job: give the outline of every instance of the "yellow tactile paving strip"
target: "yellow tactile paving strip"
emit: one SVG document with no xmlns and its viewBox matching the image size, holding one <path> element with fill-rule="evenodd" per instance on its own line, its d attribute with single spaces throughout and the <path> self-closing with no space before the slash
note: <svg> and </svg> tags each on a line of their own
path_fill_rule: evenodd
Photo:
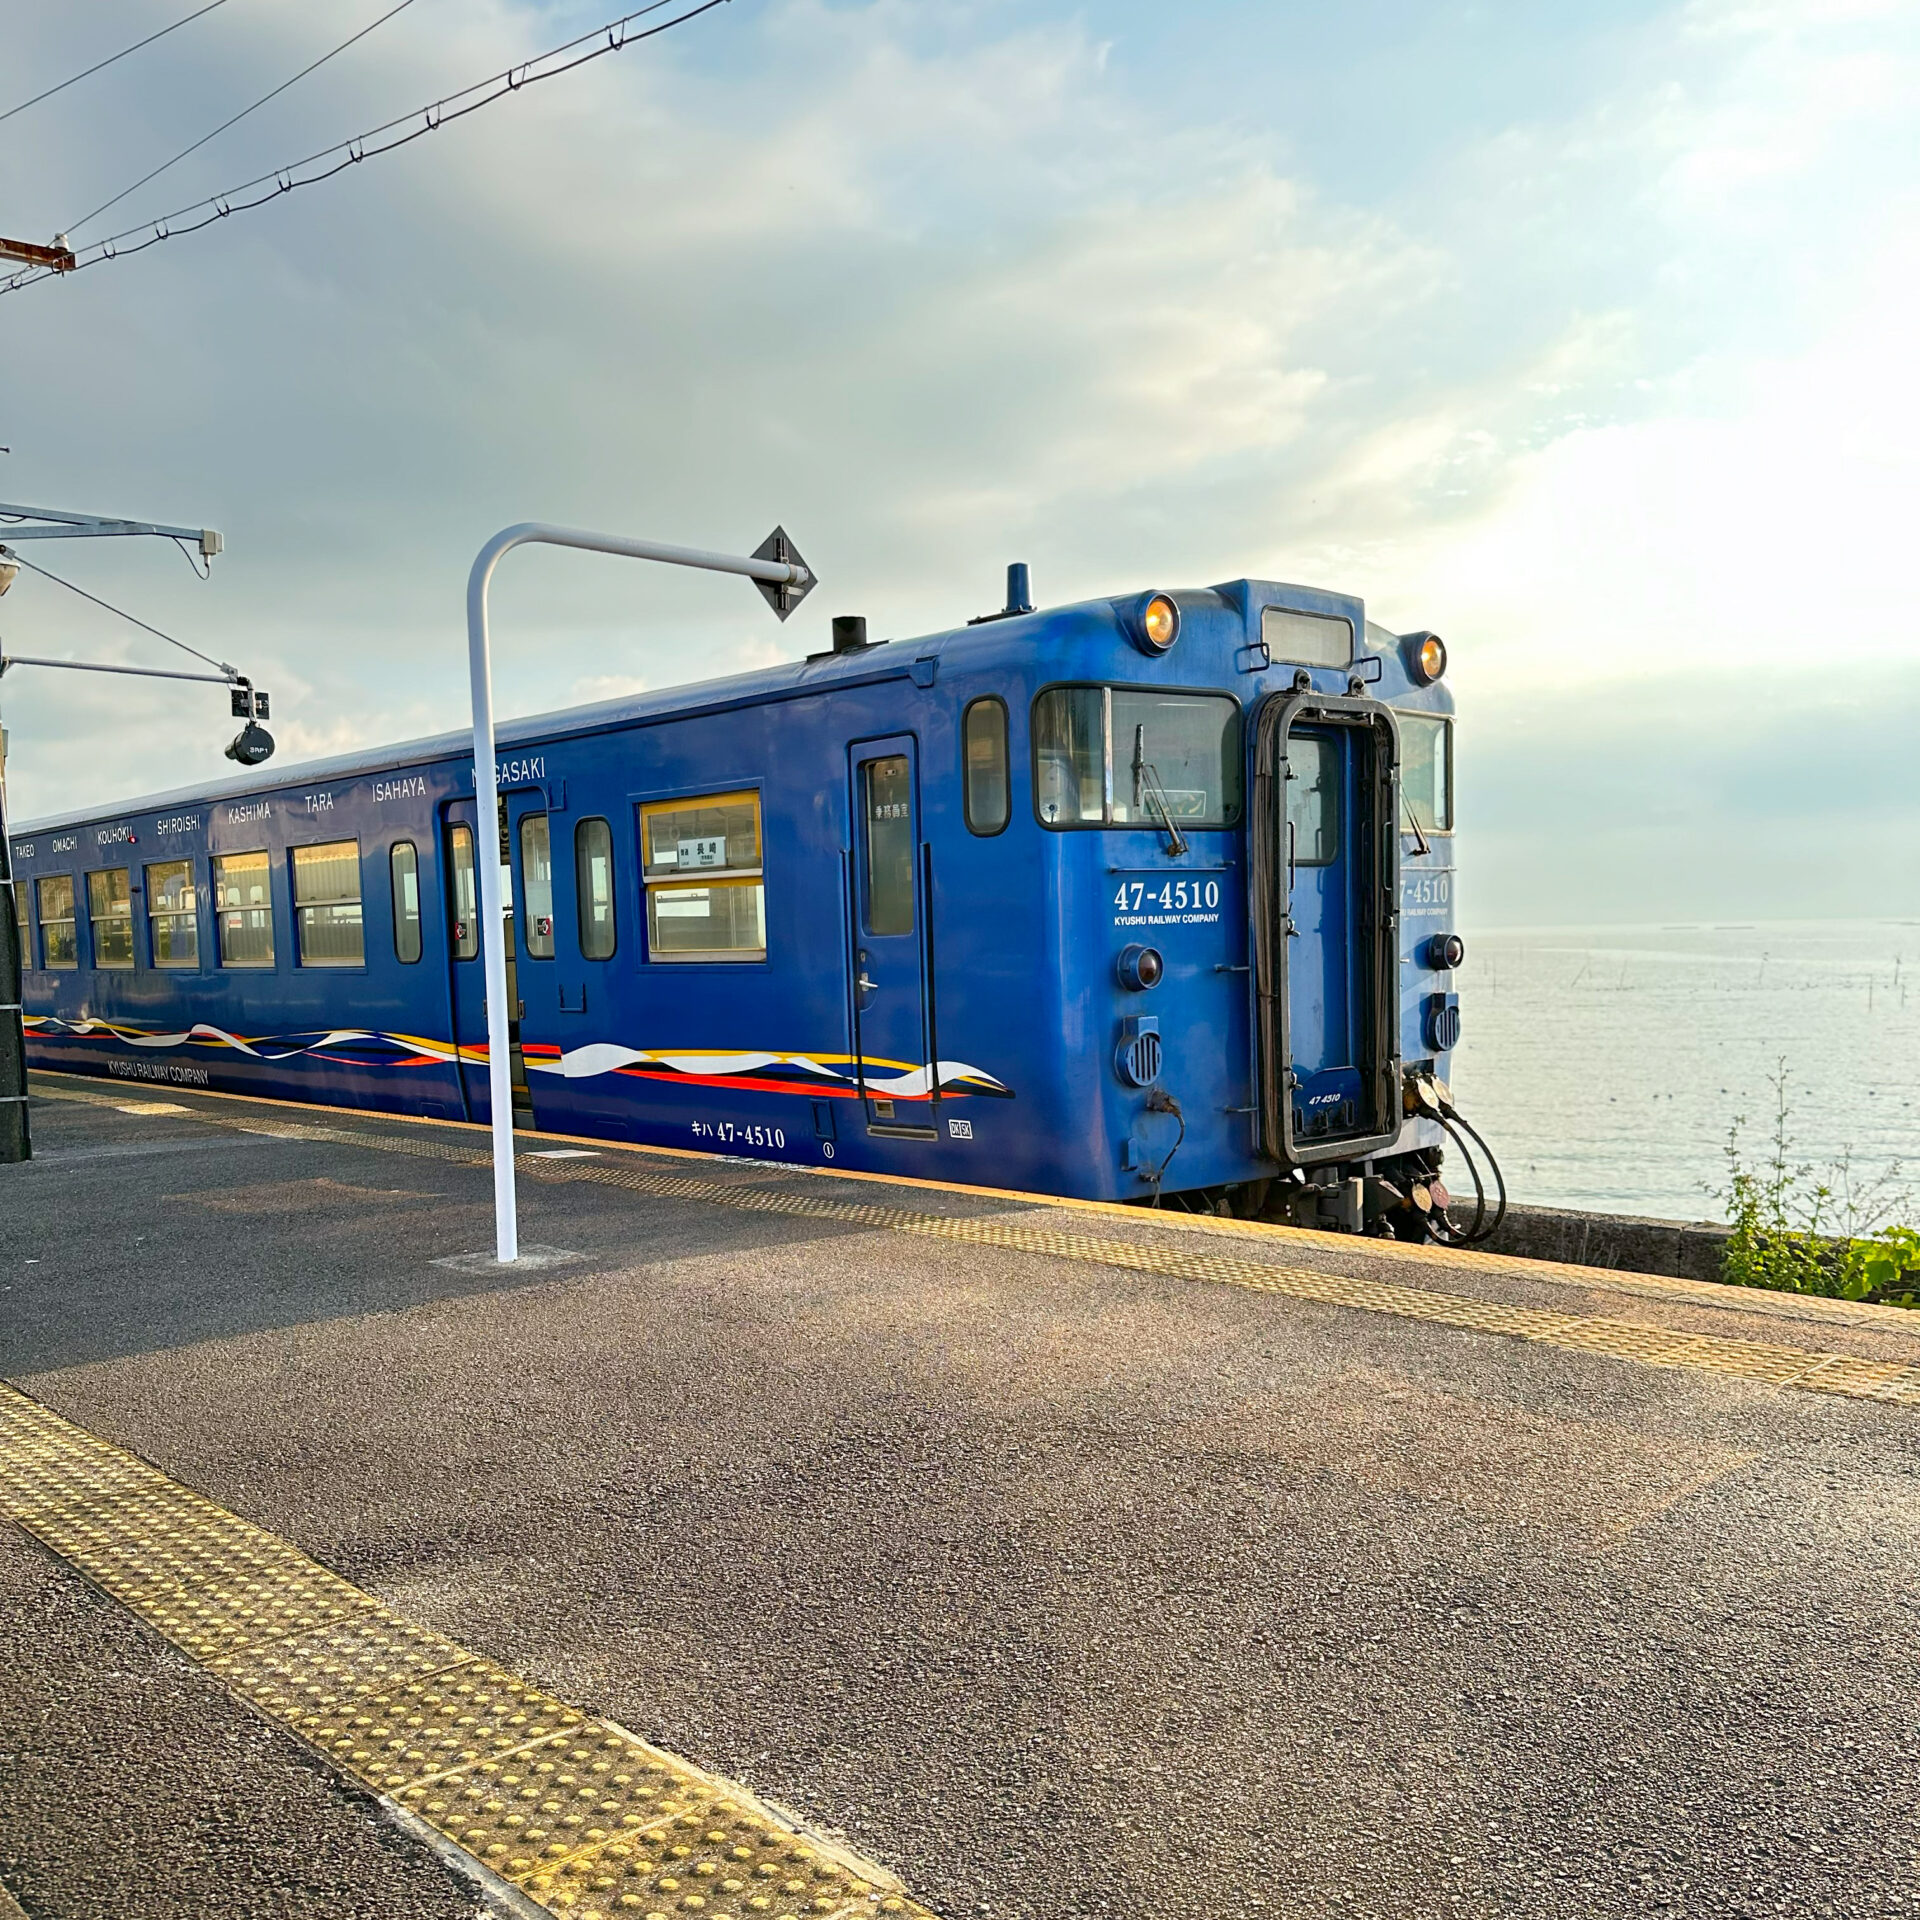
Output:
<svg viewBox="0 0 1920 1920">
<path fill-rule="evenodd" d="M 521 1172 L 542 1182 L 605 1184 L 655 1197 L 698 1201 L 746 1211 L 819 1219 L 1135 1271 L 1185 1281 L 1222 1284 L 1522 1340 L 1659 1367 L 1693 1369 L 1851 1398 L 1920 1405 L 1920 1367 L 1798 1347 L 1671 1330 L 1599 1316 L 1567 1314 L 1262 1261 L 1234 1253 L 1173 1248 L 995 1217 L 956 1217 L 674 1174 L 653 1173 L 614 1162 L 542 1162 L 521 1160 Z M 224 1122 L 286 1137 L 375 1146 L 383 1150 L 487 1166 L 488 1155 L 435 1139 L 266 1119 Z"/>
<path fill-rule="evenodd" d="M 750 1795 L 572 1707 L 471 1651 L 404 1618 L 291 1546 L 0 1382 L 0 1511 L 213 1673 L 256 1711 L 288 1728 L 346 1773 L 397 1802 L 541 1908 L 577 1920 L 846 1920 L 878 1914 L 932 1917 L 887 1878 L 779 1820 Z"/>
<path fill-rule="evenodd" d="M 1556 1347 L 1656 1367 L 1702 1371 L 1841 1397 L 1920 1406 L 1920 1366 L 1798 1346 L 1684 1331 L 1596 1315 L 1571 1314 L 1270 1262 L 1229 1251 L 1196 1251 L 993 1216 L 958 1217 L 689 1175 L 648 1172 L 615 1156 L 605 1160 L 548 1161 L 520 1156 L 520 1175 L 548 1184 L 596 1183 L 659 1198 L 692 1200 L 738 1210 L 833 1221 L 864 1229 L 907 1233 L 1202 1283 L 1227 1285 Z M 248 1112 L 225 1114 L 169 1108 L 246 1133 L 354 1146 L 475 1166 L 490 1166 L 490 1156 L 428 1127 L 401 1133 L 386 1130 L 394 1116 L 371 1116 L 368 1127 L 331 1126 Z M 116 1107 L 131 1105 L 126 1099 L 61 1090 L 54 1097 Z M 1531 1276 L 1542 1264 L 1491 1257 L 1484 1265 Z M 1453 1250 L 1447 1264 L 1473 1265 L 1475 1256 Z M 1142 1226 L 1163 1224 L 1159 1216 L 1141 1216 Z M 1027 1196 L 1036 1209 L 1047 1205 L 1044 1196 Z"/>
</svg>

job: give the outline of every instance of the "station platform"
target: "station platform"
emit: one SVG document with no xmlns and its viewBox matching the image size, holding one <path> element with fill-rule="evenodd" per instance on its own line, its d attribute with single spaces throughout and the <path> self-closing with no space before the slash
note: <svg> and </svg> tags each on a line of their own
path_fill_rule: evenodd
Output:
<svg viewBox="0 0 1920 1920">
<path fill-rule="evenodd" d="M 534 1135 L 520 1138 L 522 1267 L 493 1266 L 488 1138 L 475 1128 L 37 1075 L 33 1163 L 0 1170 L 0 1884 L 28 1917 L 630 1915 L 656 1920 L 901 1916 L 1920 1914 L 1920 1800 L 1910 1790 L 1920 1636 L 1920 1315 L 1693 1282 Z"/>
</svg>

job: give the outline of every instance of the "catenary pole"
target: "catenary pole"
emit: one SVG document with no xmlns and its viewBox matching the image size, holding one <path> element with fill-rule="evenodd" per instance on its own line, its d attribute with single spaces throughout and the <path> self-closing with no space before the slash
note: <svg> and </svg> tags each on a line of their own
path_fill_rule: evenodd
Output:
<svg viewBox="0 0 1920 1920">
<path fill-rule="evenodd" d="M 17 889 L 6 822 L 4 766 L 4 745 L 0 743 L 0 908 L 7 922 L 0 934 L 0 1166 L 31 1158 L 24 1028 L 24 974 L 29 960 L 20 943 Z M 80 538 L 154 537 L 194 543 L 207 566 L 225 547 L 218 530 L 130 520 L 18 503 L 0 503 L 0 532 L 9 541 Z M 33 260 L 65 272 L 74 260 L 61 239 L 52 250 L 0 239 L 0 259 Z M 0 545 L 0 594 L 4 594 L 17 572 Z M 81 663 L 18 660 L 14 664 L 65 666 Z"/>
<path fill-rule="evenodd" d="M 6 751 L 4 727 L 0 727 L 0 1165 L 23 1162 L 31 1157 L 24 1038 L 23 980 L 27 957 L 20 947 L 18 910 L 6 810 Z"/>
<path fill-rule="evenodd" d="M 495 566 L 504 554 L 522 544 L 546 544 L 746 577 L 757 582 L 782 621 L 814 585 L 813 575 L 778 528 L 754 556 L 741 556 L 531 522 L 503 528 L 480 549 L 469 575 L 467 606 L 474 749 L 476 859 L 479 869 L 482 954 L 485 973 L 487 1057 L 496 1219 L 496 1260 L 503 1264 L 519 1259 L 511 1092 L 510 1025 L 513 1014 L 507 1003 L 505 926 L 498 841 L 499 804 L 488 615 L 488 590 Z"/>
</svg>

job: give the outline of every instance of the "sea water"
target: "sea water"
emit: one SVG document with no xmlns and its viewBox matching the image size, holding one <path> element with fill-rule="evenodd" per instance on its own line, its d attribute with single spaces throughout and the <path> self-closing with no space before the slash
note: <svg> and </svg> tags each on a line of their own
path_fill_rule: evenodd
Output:
<svg viewBox="0 0 1920 1920">
<path fill-rule="evenodd" d="M 1464 1022 L 1451 1082 L 1460 1110 L 1493 1146 L 1515 1202 L 1691 1219 L 1723 1219 L 1729 1130 L 1744 1117 L 1743 1156 L 1752 1165 L 1770 1156 L 1776 1097 L 1769 1077 L 1785 1069 L 1793 1163 L 1823 1175 L 1850 1152 L 1855 1186 L 1904 1189 L 1906 1218 L 1920 1220 L 1920 921 L 1902 921 L 1724 924 L 1468 931 L 1468 958 L 1456 978 Z M 1449 1185 L 1471 1192 L 1452 1150 Z"/>
</svg>

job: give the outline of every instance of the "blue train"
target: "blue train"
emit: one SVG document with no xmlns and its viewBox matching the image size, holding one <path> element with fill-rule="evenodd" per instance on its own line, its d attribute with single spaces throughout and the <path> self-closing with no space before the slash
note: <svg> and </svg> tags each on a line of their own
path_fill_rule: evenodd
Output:
<svg viewBox="0 0 1920 1920">
<path fill-rule="evenodd" d="M 462 733 L 235 779 L 14 830 L 30 1061 L 43 1068 L 472 1121 L 489 1118 L 477 863 L 499 860 L 510 914 L 511 1080 L 519 1119 L 547 1131 L 1099 1199 L 1162 1202 L 1328 1227 L 1463 1237 L 1489 1218 L 1448 1206 L 1440 1156 L 1461 1135 L 1446 1084 L 1460 1023 L 1454 902 L 1453 709 L 1441 640 L 1369 626 L 1359 598 L 1255 580 L 1035 610 L 1016 566 L 1004 609 L 926 639 L 868 641 L 863 620 L 835 619 L 829 648 L 799 663 L 519 721 L 500 729 L 498 819 L 476 820 L 470 740 Z"/>
</svg>

